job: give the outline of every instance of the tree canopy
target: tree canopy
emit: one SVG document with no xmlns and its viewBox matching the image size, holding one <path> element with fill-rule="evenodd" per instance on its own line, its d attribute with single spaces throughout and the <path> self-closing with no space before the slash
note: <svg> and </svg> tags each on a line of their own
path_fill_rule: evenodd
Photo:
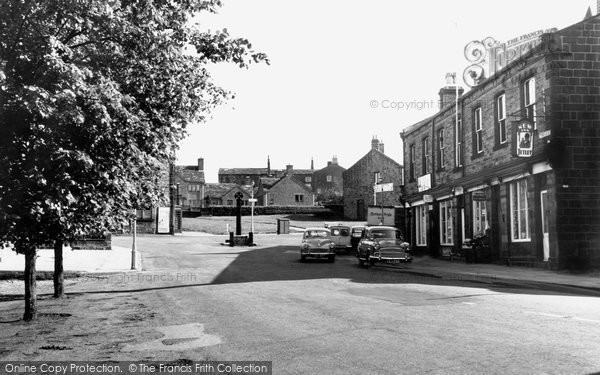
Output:
<svg viewBox="0 0 600 375">
<path fill-rule="evenodd" d="M 227 99 L 230 93 L 212 81 L 207 66 L 214 63 L 229 62 L 245 67 L 254 62 L 268 61 L 264 53 L 254 52 L 249 40 L 231 37 L 227 31 L 207 32 L 191 23 L 192 18 L 201 12 L 215 12 L 222 4 L 218 0 L 5 0 L 0 3 L 0 166 L 0 241 L 13 243 L 18 252 L 35 251 L 36 247 L 58 239 L 68 240 L 122 224 L 128 212 L 141 205 L 156 203 L 160 197 L 157 172 L 173 157 L 177 144 L 186 134 L 186 129 L 191 123 L 204 121 L 212 109 Z"/>
</svg>

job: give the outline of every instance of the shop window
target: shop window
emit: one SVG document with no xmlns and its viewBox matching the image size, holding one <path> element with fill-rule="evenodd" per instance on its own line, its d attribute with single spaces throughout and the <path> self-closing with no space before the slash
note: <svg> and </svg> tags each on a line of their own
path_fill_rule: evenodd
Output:
<svg viewBox="0 0 600 375">
<path fill-rule="evenodd" d="M 511 237 L 513 242 L 530 241 L 530 235 L 528 219 L 527 185 L 527 180 L 525 179 L 524 179 L 510 183 L 510 188 L 511 223 Z"/>
<path fill-rule="evenodd" d="M 486 201 L 473 201 L 473 235 L 481 234 L 485 234 L 485 231 L 488 227 L 487 215 L 486 206 Z"/>
<path fill-rule="evenodd" d="M 426 212 L 427 208 L 427 205 L 416 206 L 415 212 L 416 234 L 416 242 L 418 246 L 427 246 L 427 216 Z"/>
<path fill-rule="evenodd" d="M 449 200 L 440 202 L 440 245 L 453 245 L 453 224 L 452 209 L 453 209 L 451 200 Z"/>
</svg>

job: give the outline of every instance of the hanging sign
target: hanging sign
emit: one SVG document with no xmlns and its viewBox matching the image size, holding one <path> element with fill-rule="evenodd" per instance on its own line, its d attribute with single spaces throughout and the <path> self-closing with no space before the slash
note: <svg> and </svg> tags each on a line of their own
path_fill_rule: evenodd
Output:
<svg viewBox="0 0 600 375">
<path fill-rule="evenodd" d="M 515 151 L 515 156 L 520 157 L 528 157 L 532 156 L 533 150 L 533 125 L 529 119 L 524 119 L 515 123 L 516 127 L 516 139 L 514 143 Z"/>
</svg>

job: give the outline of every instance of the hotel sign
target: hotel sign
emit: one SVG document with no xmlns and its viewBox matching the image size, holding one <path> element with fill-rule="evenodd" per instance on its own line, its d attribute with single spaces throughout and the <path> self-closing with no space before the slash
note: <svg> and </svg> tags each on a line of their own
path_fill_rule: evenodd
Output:
<svg viewBox="0 0 600 375">
<path fill-rule="evenodd" d="M 515 123 L 516 135 L 514 145 L 513 147 L 514 151 L 514 155 L 518 157 L 528 157 L 532 156 L 533 150 L 533 125 L 529 119 L 524 119 Z"/>
<path fill-rule="evenodd" d="M 431 189 L 431 174 L 428 174 L 418 177 L 418 182 L 417 180 L 418 186 L 418 192 L 419 192 L 425 191 Z"/>
<path fill-rule="evenodd" d="M 466 68 L 463 73 L 463 81 L 470 87 L 474 87 L 484 80 L 492 76 L 512 62 L 523 56 L 541 44 L 541 35 L 556 32 L 556 27 L 551 29 L 539 30 L 514 38 L 503 44 L 492 37 L 488 37 L 480 41 L 478 40 L 473 41 L 466 45 L 464 49 L 464 55 L 471 65 Z"/>
</svg>

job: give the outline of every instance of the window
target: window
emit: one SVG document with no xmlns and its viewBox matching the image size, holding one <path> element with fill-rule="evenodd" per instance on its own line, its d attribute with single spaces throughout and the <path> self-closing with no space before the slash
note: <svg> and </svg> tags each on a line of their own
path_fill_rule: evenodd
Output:
<svg viewBox="0 0 600 375">
<path fill-rule="evenodd" d="M 141 209 L 136 210 L 136 219 L 139 220 L 151 220 L 152 218 L 152 210 L 150 209 Z"/>
<path fill-rule="evenodd" d="M 317 194 L 321 194 L 322 191 L 321 188 L 317 188 Z"/>
<path fill-rule="evenodd" d="M 458 121 L 455 124 L 455 167 L 462 167 L 462 135 L 463 131 L 462 126 L 462 119 L 458 117 Z"/>
<path fill-rule="evenodd" d="M 327 175 L 326 177 L 326 181 L 328 182 L 332 182 L 332 177 L 331 175 Z"/>
<path fill-rule="evenodd" d="M 302 194 L 295 194 L 295 202 L 300 203 L 304 202 L 303 196 L 304 197 Z"/>
<path fill-rule="evenodd" d="M 380 172 L 374 172 L 374 184 L 378 184 L 382 182 L 381 181 Z"/>
<path fill-rule="evenodd" d="M 417 246 L 427 246 L 427 220 L 426 211 L 427 205 L 416 206 L 415 212 L 416 234 L 416 242 Z"/>
<path fill-rule="evenodd" d="M 498 134 L 497 143 L 499 144 L 503 144 L 507 142 L 506 117 L 506 107 L 505 94 L 501 94 L 503 95 L 498 96 L 496 100 L 496 116 L 497 136 Z"/>
<path fill-rule="evenodd" d="M 438 132 L 438 136 L 439 154 L 439 169 L 444 169 L 445 167 L 445 158 L 444 133 L 444 129 L 440 129 Z"/>
<path fill-rule="evenodd" d="M 534 129 L 537 129 L 535 116 L 536 110 L 536 100 L 535 81 L 535 77 L 532 77 L 524 82 L 523 92 L 524 96 L 525 116 L 531 120 L 533 124 Z"/>
<path fill-rule="evenodd" d="M 409 161 L 410 165 L 409 176 L 410 180 L 414 181 L 415 179 L 415 164 L 416 158 L 415 145 L 411 145 L 409 151 Z"/>
<path fill-rule="evenodd" d="M 527 183 L 526 179 L 516 181 L 510 184 L 511 226 L 511 237 L 514 242 L 525 241 L 529 241 L 530 237 L 528 221 Z"/>
<path fill-rule="evenodd" d="M 452 201 L 450 200 L 440 202 L 440 245 L 453 245 L 453 228 L 452 205 Z"/>
<path fill-rule="evenodd" d="M 429 137 L 425 137 L 422 142 L 423 160 L 422 166 L 423 165 L 422 171 L 422 175 L 426 175 L 428 173 L 429 169 L 430 162 L 429 141 Z"/>
<path fill-rule="evenodd" d="M 312 182 L 312 177 L 310 176 L 306 176 L 305 178 L 305 182 L 308 183 Z"/>
<path fill-rule="evenodd" d="M 484 201 L 473 201 L 473 235 L 480 234 L 485 234 L 485 231 L 488 227 L 487 219 L 486 202 Z"/>
<path fill-rule="evenodd" d="M 482 117 L 482 111 L 481 107 L 477 107 L 474 112 L 474 120 L 475 142 L 475 149 L 477 154 L 482 153 L 483 151 L 483 140 Z"/>
</svg>

